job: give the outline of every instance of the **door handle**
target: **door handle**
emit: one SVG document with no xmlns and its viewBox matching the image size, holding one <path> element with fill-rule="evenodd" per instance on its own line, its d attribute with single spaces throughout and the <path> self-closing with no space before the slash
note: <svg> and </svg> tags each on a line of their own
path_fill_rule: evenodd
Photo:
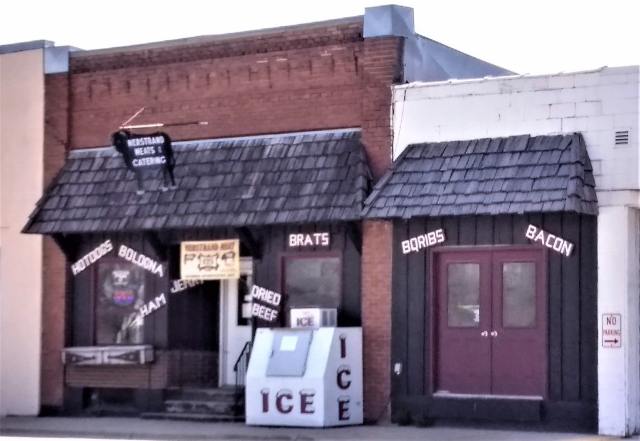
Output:
<svg viewBox="0 0 640 441">
<path fill-rule="evenodd" d="M 486 337 L 488 336 L 488 331 L 483 331 L 482 333 L 481 331 L 481 336 Z"/>
<path fill-rule="evenodd" d="M 494 330 L 494 331 L 491 332 L 491 336 L 493 337 L 497 337 L 498 336 L 498 332 Z"/>
</svg>

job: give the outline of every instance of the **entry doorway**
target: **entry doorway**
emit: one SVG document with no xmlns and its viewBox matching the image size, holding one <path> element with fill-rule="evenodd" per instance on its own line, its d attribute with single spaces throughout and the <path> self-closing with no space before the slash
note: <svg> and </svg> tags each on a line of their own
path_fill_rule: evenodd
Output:
<svg viewBox="0 0 640 441">
<path fill-rule="evenodd" d="M 240 278 L 233 280 L 224 280 L 221 284 L 220 307 L 220 337 L 219 366 L 220 370 L 219 381 L 219 386 L 234 385 L 236 381 L 234 366 L 247 342 L 251 341 L 251 322 L 247 316 L 247 306 L 250 302 L 250 290 L 253 283 L 253 263 L 250 258 L 240 260 Z"/>
<path fill-rule="evenodd" d="M 435 350 L 434 393 L 439 394 L 458 394 L 546 398 L 547 352 L 547 321 L 543 250 L 537 249 L 450 250 L 435 253 Z"/>
</svg>

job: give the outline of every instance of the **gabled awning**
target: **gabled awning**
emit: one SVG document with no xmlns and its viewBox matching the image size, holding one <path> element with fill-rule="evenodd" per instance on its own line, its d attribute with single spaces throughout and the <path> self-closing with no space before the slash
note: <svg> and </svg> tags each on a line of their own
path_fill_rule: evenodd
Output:
<svg viewBox="0 0 640 441">
<path fill-rule="evenodd" d="M 366 218 L 408 218 L 420 216 L 494 215 L 551 212 L 572 212 L 595 215 L 598 211 L 593 172 L 583 137 L 579 134 L 547 136 L 516 136 L 500 138 L 409 145 L 398 158 L 388 173 L 381 179 L 365 202 L 363 213 Z"/>
<path fill-rule="evenodd" d="M 23 232 L 36 234 L 117 232 L 149 230 L 255 226 L 291 223 L 295 224 L 359 220 L 370 178 L 358 130 L 346 130 L 224 140 L 214 140 L 174 143 L 176 189 L 161 190 L 162 179 L 152 179 L 144 183 L 148 190 L 138 195 L 134 173 L 128 170 L 122 158 L 112 147 L 71 151 L 65 164 L 39 202 Z"/>
</svg>

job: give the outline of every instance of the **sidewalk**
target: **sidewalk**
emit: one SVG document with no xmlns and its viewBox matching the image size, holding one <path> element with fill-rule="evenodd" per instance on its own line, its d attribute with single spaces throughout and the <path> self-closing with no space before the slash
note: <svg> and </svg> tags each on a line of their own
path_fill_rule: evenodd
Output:
<svg viewBox="0 0 640 441">
<path fill-rule="evenodd" d="M 193 440 L 280 441 L 328 441 L 367 440 L 410 441 L 416 440 L 429 441 L 589 441 L 617 439 L 594 435 L 558 433 L 513 431 L 442 427 L 421 428 L 390 425 L 378 426 L 359 426 L 322 429 L 250 427 L 242 423 L 209 423 L 155 420 L 145 420 L 134 418 L 116 418 L 8 417 L 0 419 L 0 436 L 7 436 L 85 438 L 175 440 L 189 439 Z"/>
</svg>

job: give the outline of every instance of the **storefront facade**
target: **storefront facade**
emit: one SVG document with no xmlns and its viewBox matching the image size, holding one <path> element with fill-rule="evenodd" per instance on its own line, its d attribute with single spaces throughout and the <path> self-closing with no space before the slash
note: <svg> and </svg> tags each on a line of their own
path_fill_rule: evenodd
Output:
<svg viewBox="0 0 640 441">
<path fill-rule="evenodd" d="M 44 273 L 43 309 L 50 312 L 42 323 L 51 334 L 43 347 L 43 412 L 79 412 L 96 407 L 134 413 L 159 411 L 169 389 L 191 386 L 214 387 L 233 384 L 236 364 L 252 334 L 246 315 L 248 291 L 255 285 L 283 296 L 277 320 L 265 310 L 256 326 L 284 326 L 291 306 L 321 306 L 338 308 L 338 325 L 363 326 L 365 343 L 365 416 L 374 420 L 387 405 L 389 385 L 388 354 L 389 292 L 375 280 L 389 264 L 381 252 L 364 259 L 365 250 L 381 246 L 377 222 L 362 222 L 361 211 L 365 197 L 391 162 L 389 111 L 392 84 L 417 79 L 439 79 L 503 74 L 507 71 L 456 52 L 456 63 L 445 63 L 451 72 L 432 74 L 421 68 L 433 44 L 414 33 L 411 9 L 387 5 L 367 10 L 364 16 L 281 29 L 77 53 L 70 56 L 68 72 L 46 76 L 45 129 L 45 180 L 47 187 L 24 232 L 45 235 L 44 258 L 50 271 Z M 186 242 L 238 239 L 241 277 L 192 285 L 180 280 L 180 247 Z M 150 172 L 138 179 L 135 170 L 162 158 L 146 159 L 147 146 L 167 134 L 173 154 L 165 158 L 171 173 Z M 119 129 L 128 124 L 141 126 L 165 123 L 163 134 L 150 127 L 133 129 L 142 157 L 130 160 L 117 151 Z M 143 311 L 145 320 L 130 320 L 132 314 Z M 433 56 L 447 58 L 449 48 Z"/>
<path fill-rule="evenodd" d="M 365 204 L 365 217 L 389 220 L 393 227 L 392 402 L 396 421 L 430 422 L 436 420 L 505 422 L 596 431 L 603 434 L 628 435 L 637 432 L 638 334 L 638 295 L 640 271 L 638 208 L 639 183 L 638 126 L 638 68 L 630 67 L 539 77 L 508 77 L 479 81 L 413 84 L 395 87 L 394 136 L 398 142 L 391 171 L 382 178 Z"/>
<path fill-rule="evenodd" d="M 174 174 L 178 188 L 161 190 L 162 182 L 152 174 L 142 178 L 143 192 L 114 149 L 73 150 L 26 231 L 44 233 L 54 230 L 53 236 L 68 258 L 68 341 L 62 355 L 65 371 L 65 409 L 77 413 L 98 400 L 102 411 L 154 411 L 163 409 L 164 389 L 180 387 L 215 387 L 236 385 L 234 366 L 251 336 L 249 317 L 244 306 L 254 284 L 284 296 L 276 317 L 256 317 L 257 326 L 285 326 L 287 310 L 294 306 L 337 308 L 339 325 L 360 326 L 360 253 L 357 247 L 359 212 L 370 178 L 357 130 L 179 144 L 172 145 L 176 163 Z M 181 281 L 181 244 L 238 239 L 241 277 L 225 280 Z M 193 255 L 201 266 L 218 264 Z M 190 179 L 194 184 L 187 190 L 183 184 Z"/>
</svg>

